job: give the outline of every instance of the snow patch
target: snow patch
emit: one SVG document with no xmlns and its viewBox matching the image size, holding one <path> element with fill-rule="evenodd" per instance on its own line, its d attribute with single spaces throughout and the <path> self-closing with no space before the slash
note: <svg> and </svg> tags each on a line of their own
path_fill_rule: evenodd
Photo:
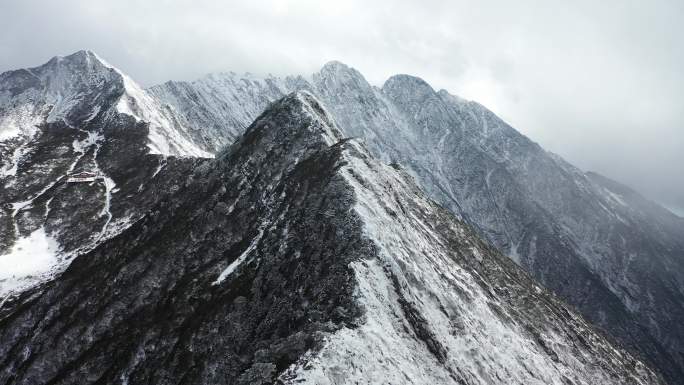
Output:
<svg viewBox="0 0 684 385">
<path fill-rule="evenodd" d="M 59 263 L 58 255 L 59 251 L 58 243 L 46 233 L 45 229 L 41 227 L 33 232 L 28 236 L 17 240 L 8 254 L 0 255 L 0 296 L 4 296 L 14 291 L 20 290 L 34 284 L 49 273 L 55 270 Z"/>
<path fill-rule="evenodd" d="M 113 217 L 111 210 L 111 198 L 113 191 L 116 186 L 115 182 L 107 175 L 104 172 L 100 167 L 97 160 L 98 154 L 102 144 L 96 140 L 95 144 L 96 148 L 93 152 L 93 161 L 96 173 L 103 182 L 105 189 L 104 203 L 103 208 L 100 213 L 100 217 L 105 216 L 107 217 L 105 222 L 96 240 L 96 244 L 103 237 L 106 235 L 108 226 Z"/>
<path fill-rule="evenodd" d="M 4 100 L 0 99 L 0 108 L 4 105 L 8 105 L 8 112 L 4 115 L 0 115 L 0 142 L 23 135 L 30 137 L 36 134 L 38 130 L 37 126 L 42 122 L 42 118 L 36 113 L 36 106 L 30 104 L 18 105 L 13 105 L 9 103 L 14 101 L 10 99 Z"/>
<path fill-rule="evenodd" d="M 211 285 L 218 285 L 221 283 L 231 274 L 246 260 L 249 255 L 256 247 L 263 236 L 265 230 L 265 226 L 261 226 L 257 235 L 252 241 L 248 248 L 236 259 L 225 269 L 224 269 L 216 280 Z"/>
<path fill-rule="evenodd" d="M 4 165 L 0 170 L 0 177 L 16 176 L 18 169 L 18 165 L 26 150 L 27 145 L 31 140 L 28 140 L 20 145 L 13 151 L 11 160 Z"/>
</svg>

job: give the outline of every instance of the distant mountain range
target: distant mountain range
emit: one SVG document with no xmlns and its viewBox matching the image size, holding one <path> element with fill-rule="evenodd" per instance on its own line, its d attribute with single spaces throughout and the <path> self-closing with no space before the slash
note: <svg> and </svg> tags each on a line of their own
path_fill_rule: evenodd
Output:
<svg viewBox="0 0 684 385">
<path fill-rule="evenodd" d="M 36 67 L 0 74 L 0 267 L 0 342 L 0 379 L 7 383 L 125 383 L 173 383 L 176 377 L 191 383 L 349 382 L 432 383 L 656 383 L 661 380 L 618 346 L 625 346 L 675 385 L 684 381 L 684 220 L 626 187 L 597 174 L 583 172 L 529 140 L 481 105 L 432 88 L 419 77 L 395 75 L 379 88 L 370 85 L 357 70 L 333 61 L 311 77 L 263 78 L 226 73 L 211 75 L 193 82 L 169 82 L 145 90 L 92 52 L 82 51 Z M 610 335 L 606 340 L 522 270 Z M 78 171 L 92 172 L 96 181 L 67 184 L 68 177 Z"/>
</svg>

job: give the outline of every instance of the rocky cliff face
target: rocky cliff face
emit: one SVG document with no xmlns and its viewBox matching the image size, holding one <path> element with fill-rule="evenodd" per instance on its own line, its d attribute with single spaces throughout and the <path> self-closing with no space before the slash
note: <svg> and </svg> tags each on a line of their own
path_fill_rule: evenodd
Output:
<svg viewBox="0 0 684 385">
<path fill-rule="evenodd" d="M 584 173 L 525 137 L 479 104 L 461 99 L 443 90 L 437 92 L 419 78 L 403 75 L 393 76 L 380 88 L 370 86 L 359 72 L 339 62 L 332 62 L 308 79 L 297 77 L 257 80 L 232 74 L 228 78 L 210 77 L 191 83 L 175 84 L 185 90 L 180 94 L 167 84 L 152 88 L 151 92 L 185 117 L 189 126 L 205 126 L 212 121 L 214 135 L 221 136 L 221 132 L 239 133 L 269 99 L 274 99 L 293 89 L 308 89 L 327 106 L 345 135 L 362 138 L 374 156 L 386 162 L 396 162 L 415 178 L 428 195 L 478 231 L 480 235 L 564 299 L 574 305 L 587 317 L 623 343 L 640 352 L 666 374 L 672 383 L 681 383 L 684 373 L 684 221 L 633 192 L 600 176 Z M 202 100 L 201 104 L 227 106 L 218 115 L 208 110 L 199 124 L 182 110 L 196 110 L 192 100 Z"/>
<path fill-rule="evenodd" d="M 357 140 L 345 139 L 321 103 L 308 93 L 300 91 L 272 104 L 234 143 L 211 160 L 201 162 L 134 224 L 75 259 L 62 275 L 3 305 L 0 321 L 0 382 L 15 384 L 151 383 L 162 384 L 284 383 L 339 384 L 346 383 L 563 384 L 654 384 L 662 381 L 634 357 L 607 341 L 579 316 L 528 277 L 518 266 L 482 241 L 466 225 L 424 195 L 405 170 L 379 162 Z"/>
</svg>

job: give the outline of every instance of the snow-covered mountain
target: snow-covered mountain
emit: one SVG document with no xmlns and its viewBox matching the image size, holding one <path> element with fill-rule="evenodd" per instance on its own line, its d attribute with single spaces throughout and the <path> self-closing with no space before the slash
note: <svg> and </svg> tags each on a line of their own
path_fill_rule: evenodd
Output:
<svg viewBox="0 0 684 385">
<path fill-rule="evenodd" d="M 534 281 L 515 264 L 479 238 L 468 226 L 426 196 L 400 165 L 389 166 L 375 159 L 359 140 L 346 138 L 321 103 L 308 92 L 296 92 L 274 103 L 231 146 L 197 165 L 176 190 L 167 192 L 136 224 L 77 258 L 62 275 L 2 306 L 0 320 L 0 382 L 17 384 L 136 383 L 184 384 L 399 384 L 659 384 L 662 380 L 635 358 L 600 335 L 582 318 Z"/>
<path fill-rule="evenodd" d="M 578 308 L 582 314 L 623 343 L 640 352 L 665 373 L 672 383 L 683 383 L 684 373 L 684 221 L 625 187 L 595 174 L 585 173 L 523 136 L 483 106 L 450 94 L 446 90 L 435 91 L 421 79 L 406 75 L 393 76 L 380 88 L 371 86 L 358 71 L 338 62 L 331 62 L 309 78 L 298 77 L 257 79 L 254 75 L 242 76 L 231 73 L 211 75 L 193 82 L 169 82 L 148 91 L 180 116 L 186 126 L 206 132 L 205 150 L 212 151 L 242 131 L 267 103 L 297 89 L 308 90 L 318 97 L 338 123 L 345 136 L 362 138 L 373 155 L 384 162 L 399 164 L 416 179 L 427 194 L 478 231 L 480 235 L 564 299 Z"/>
<path fill-rule="evenodd" d="M 91 249 L 105 239 L 114 235 L 140 217 L 162 189 L 172 188 L 174 180 L 187 172 L 197 159 L 177 159 L 159 154 L 208 155 L 175 129 L 154 99 L 127 77 L 91 52 L 82 51 L 66 57 L 56 57 L 40 67 L 7 72 L 0 75 L 0 211 L 0 297 L 3 301 L 9 292 L 30 286 L 47 278 L 64 268 L 76 254 Z M 86 183 L 68 183 L 72 175 L 81 172 L 90 173 Z"/>
<path fill-rule="evenodd" d="M 373 160 L 352 162 L 356 171 L 377 175 L 356 180 L 396 213 L 400 211 L 381 189 L 389 189 L 398 195 L 421 196 L 419 206 L 430 206 L 429 214 L 410 212 L 428 227 L 406 228 L 417 234 L 446 220 L 427 198 L 384 173 L 410 174 L 427 194 L 487 241 L 621 343 L 637 352 L 665 375 L 669 383 L 682 383 L 684 371 L 684 221 L 626 187 L 597 174 L 584 173 L 526 138 L 479 104 L 433 89 L 419 78 L 405 75 L 392 76 L 381 89 L 370 85 L 359 72 L 339 62 L 332 62 L 310 77 L 265 78 L 227 73 L 211 75 L 193 82 L 170 82 L 145 90 L 92 52 L 82 51 L 66 57 L 56 57 L 41 67 L 0 73 L 0 320 L 0 327 L 12 324 L 11 315 L 34 298 L 44 298 L 65 279 L 78 281 L 85 265 L 89 274 L 105 265 L 123 269 L 136 252 L 120 241 L 143 233 L 158 241 L 145 240 L 146 267 L 171 253 L 165 243 L 183 242 L 187 254 L 179 266 L 161 266 L 164 275 L 207 269 L 215 251 L 202 249 L 207 237 L 220 236 L 222 228 L 214 227 L 198 236 L 193 230 L 205 224 L 185 218 L 171 236 L 148 230 L 152 218 L 178 218 L 180 206 L 206 212 L 207 219 L 227 214 L 240 228 L 227 227 L 243 238 L 264 238 L 268 231 L 229 214 L 243 204 L 255 205 L 257 191 L 268 192 L 268 183 L 246 190 L 251 178 L 258 178 L 264 155 L 288 144 L 286 137 L 269 143 L 268 150 L 235 144 L 228 152 L 249 148 L 254 151 L 239 167 L 247 176 L 223 187 L 236 201 L 213 208 L 203 206 L 203 188 L 189 178 L 225 164 L 206 160 L 234 141 L 257 140 L 254 134 L 241 137 L 250 123 L 273 102 L 296 90 L 306 90 L 319 99 L 338 125 L 340 133 L 330 121 L 328 146 L 342 137 L 357 137 L 369 151 L 345 141 L 344 158 L 377 159 L 402 171 L 390 169 Z M 370 225 L 364 224 L 364 235 L 389 246 L 421 244 L 417 238 L 383 239 L 383 231 L 368 235 Z M 229 280 L 240 262 L 244 262 L 259 244 L 240 245 L 244 252 L 218 276 Z M 310 377 L 294 366 L 286 371 L 315 382 L 338 376 L 334 368 L 320 369 Z M 440 358 L 439 347 L 463 343 L 441 334 L 435 346 L 419 327 L 413 329 Z M 330 120 L 314 99 L 307 107 L 289 108 L 287 115 L 300 116 L 302 108 L 318 120 Z M 514 369 L 493 364 L 470 381 L 487 382 L 485 373 L 503 373 Z M 142 292 L 177 289 L 155 287 L 164 280 L 153 274 L 159 283 L 144 280 Z M 437 256 L 453 251 L 442 240 L 428 249 Z M 420 260 L 419 250 L 409 247 L 397 252 L 410 260 Z M 239 327 L 254 333 L 269 333 L 268 324 L 252 329 L 243 318 Z M 565 360 L 555 368 L 562 374 L 580 367 Z M 429 308 L 404 308 L 410 320 L 415 310 L 434 318 Z M 177 193 L 191 185 L 198 201 Z M 77 172 L 86 172 L 86 182 L 69 183 Z M 510 290 L 508 281 L 490 283 L 496 290 Z M 172 286 L 197 286 L 175 278 L 165 284 Z M 73 306 L 81 290 L 62 305 L 53 300 L 54 306 Z M 541 308 L 533 306 L 523 322 L 529 322 Z M 193 322 L 194 316 L 179 314 L 175 321 Z M 351 366 L 375 354 L 360 355 L 347 364 Z M 109 276 L 126 273 L 104 268 L 102 274 Z M 272 215 L 258 210 L 248 214 L 256 218 Z M 112 309 L 101 303 L 98 309 L 109 315 Z M 208 294 L 193 290 L 193 301 Z M 430 285 L 447 285 L 432 276 Z M 392 223 L 375 223 L 382 228 L 394 228 Z M 418 280 L 410 295 L 426 283 Z M 23 344 L 11 338 L 13 351 Z M 309 99 L 300 95 L 287 105 Z M 395 276 L 414 273 L 393 269 Z M 513 300 L 507 306 L 529 306 Z M 85 256 L 97 255 L 89 266 Z M 381 305 L 365 303 L 367 311 Z M 446 374 L 442 369 L 435 369 L 435 377 Z M 186 310 L 170 305 L 168 312 Z M 159 202 L 167 193 L 176 198 Z M 407 373 L 414 380 L 425 374 Z M 477 275 L 495 273 L 475 269 Z M 547 373 L 538 378 L 560 378 Z M 324 348 L 321 355 L 335 356 Z M 226 249 L 224 259 L 235 254 Z M 577 383 L 588 379 L 577 374 Z M 433 382 L 443 378 L 425 376 Z"/>
<path fill-rule="evenodd" d="M 200 156 L 211 156 L 207 152 L 200 149 L 195 144 L 191 132 L 186 132 L 184 128 L 176 122 L 177 118 L 164 109 L 145 91 L 127 76 L 90 51 L 80 51 L 65 57 L 56 57 L 40 67 L 6 72 L 0 76 L 0 141 L 4 142 L 8 139 L 35 135 L 40 125 L 64 121 L 86 121 L 102 114 L 112 115 L 124 114 L 149 124 L 148 145 L 152 153 L 175 155 Z"/>
</svg>

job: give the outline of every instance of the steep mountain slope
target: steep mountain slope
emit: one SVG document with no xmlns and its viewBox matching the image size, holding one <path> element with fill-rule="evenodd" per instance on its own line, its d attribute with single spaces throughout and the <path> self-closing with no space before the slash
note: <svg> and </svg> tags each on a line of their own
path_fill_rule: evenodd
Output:
<svg viewBox="0 0 684 385">
<path fill-rule="evenodd" d="M 417 125 L 424 125 L 434 130 L 426 136 L 426 150 L 443 142 L 445 151 L 432 158 L 440 171 L 435 179 L 446 180 L 454 195 L 453 203 L 443 198 L 439 200 L 454 211 L 461 210 L 463 216 L 497 247 L 505 252 L 547 286 L 578 307 L 586 316 L 621 340 L 642 351 L 667 373 L 671 381 L 682 381 L 684 337 L 684 222 L 665 212 L 644 211 L 645 199 L 634 195 L 634 204 L 630 206 L 625 201 L 558 157 L 548 153 L 496 117 L 493 113 L 474 103 L 465 103 L 445 93 L 433 93 L 419 78 L 399 77 L 388 80 L 382 91 L 396 104 L 400 104 Z M 434 172 L 419 173 L 423 181 L 433 179 Z M 673 227 L 657 227 L 669 215 Z M 422 91 L 405 92 L 420 87 Z"/>
<path fill-rule="evenodd" d="M 684 221 L 640 197 L 592 174 L 586 174 L 529 140 L 479 104 L 461 99 L 443 90 L 437 92 L 419 78 L 403 75 L 391 77 L 381 89 L 369 85 L 359 72 L 339 62 L 330 62 L 308 80 L 298 77 L 262 80 L 242 79 L 232 73 L 229 82 L 220 77 L 207 77 L 194 83 L 182 83 L 183 93 L 176 92 L 169 84 L 153 87 L 151 92 L 176 111 L 195 110 L 192 100 L 202 100 L 202 104 L 227 106 L 218 115 L 208 109 L 199 123 L 192 116 L 182 112 L 190 128 L 212 123 L 214 136 L 228 131 L 232 136 L 244 129 L 246 121 L 255 116 L 265 99 L 276 98 L 293 89 L 308 89 L 326 105 L 346 136 L 363 138 L 372 154 L 382 160 L 401 164 L 430 196 L 476 229 L 478 233 L 564 299 L 574 305 L 590 320 L 608 331 L 621 342 L 639 351 L 664 372 L 672 383 L 683 383 L 684 375 Z"/>
<path fill-rule="evenodd" d="M 66 57 L 57 57 L 40 67 L 3 73 L 0 77 L 0 189 L 0 301 L 4 301 L 10 292 L 19 290 L 51 276 L 68 264 L 75 255 L 88 250 L 139 218 L 161 190 L 172 188 L 176 178 L 187 172 L 197 161 L 150 154 L 157 148 L 182 150 L 175 141 L 151 140 L 173 136 L 164 134 L 164 128 L 140 119 L 156 119 L 157 113 L 150 109 L 152 99 L 130 80 L 90 52 L 82 51 Z M 92 173 L 91 181 L 84 183 L 68 183 L 70 176 L 78 171 Z M 187 142 L 192 154 L 205 154 Z"/>
<path fill-rule="evenodd" d="M 255 118 L 272 102 L 282 97 L 292 89 L 298 88 L 299 82 L 294 77 L 283 80 L 272 77 L 263 79 L 249 75 L 241 76 L 231 72 L 214 74 L 190 83 L 170 81 L 160 86 L 149 88 L 149 93 L 160 100 L 173 110 L 177 111 L 183 125 L 189 127 L 200 133 L 194 141 L 208 151 L 215 152 L 234 141 Z"/>
<path fill-rule="evenodd" d="M 40 67 L 11 71 L 0 74 L 0 139 L 1 143 L 13 138 L 30 136 L 36 133 L 36 127 L 43 124 L 59 122 L 63 120 L 71 121 L 86 120 L 99 114 L 124 114 L 149 124 L 148 145 L 153 153 L 172 155 L 210 156 L 207 152 L 200 149 L 194 144 L 193 133 L 177 123 L 177 118 L 163 108 L 145 91 L 127 76 L 90 51 L 81 51 L 65 57 L 56 57 Z"/>
<path fill-rule="evenodd" d="M 147 215 L 127 230 L 76 259 L 62 275 L 5 307 L 0 323 L 0 381 L 13 384 L 132 383 L 178 384 L 344 383 L 545 384 L 657 384 L 661 380 L 629 354 L 611 345 L 580 317 L 527 277 L 514 263 L 478 239 L 470 229 L 424 195 L 406 172 L 376 161 L 358 141 L 345 139 L 315 97 L 302 91 L 278 101 L 262 114 L 231 147 L 195 168 L 178 191 L 166 195 Z"/>
</svg>

